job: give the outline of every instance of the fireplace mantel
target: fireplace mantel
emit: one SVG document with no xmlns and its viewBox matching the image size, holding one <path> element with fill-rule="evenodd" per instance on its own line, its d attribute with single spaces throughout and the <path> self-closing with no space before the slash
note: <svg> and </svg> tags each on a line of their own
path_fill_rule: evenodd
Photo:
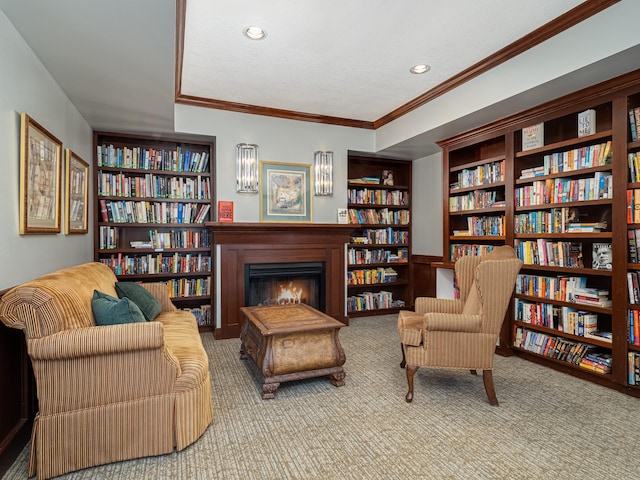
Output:
<svg viewBox="0 0 640 480">
<path fill-rule="evenodd" d="M 326 286 L 326 304 L 325 313 L 348 325 L 348 318 L 345 314 L 346 292 L 346 276 L 345 249 L 354 225 L 334 224 L 291 223 L 226 223 L 210 222 L 206 224 L 212 230 L 216 271 L 219 272 L 214 282 L 213 296 L 215 300 L 216 338 L 234 338 L 239 336 L 243 318 L 240 307 L 244 306 L 244 286 L 245 264 L 257 263 L 325 261 Z"/>
</svg>

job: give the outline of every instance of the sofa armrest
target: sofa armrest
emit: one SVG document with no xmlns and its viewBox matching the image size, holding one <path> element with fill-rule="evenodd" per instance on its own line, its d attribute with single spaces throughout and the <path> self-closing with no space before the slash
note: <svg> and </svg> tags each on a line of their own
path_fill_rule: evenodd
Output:
<svg viewBox="0 0 640 480">
<path fill-rule="evenodd" d="M 428 331 L 440 331 L 457 332 L 478 333 L 481 331 L 482 321 L 482 315 L 468 314 L 454 314 L 432 313 L 428 313 L 424 315 L 425 321 L 425 329 Z"/>
<path fill-rule="evenodd" d="M 461 313 L 464 307 L 464 303 L 460 300 L 435 298 L 431 297 L 418 297 L 415 301 L 415 312 L 420 313 L 438 312 L 441 313 Z"/>
<path fill-rule="evenodd" d="M 159 322 L 141 322 L 106 326 L 102 326 L 65 330 L 46 337 L 31 339 L 28 344 L 28 352 L 33 360 L 57 360 L 96 355 L 101 355 L 162 348 L 164 344 L 163 331 L 163 325 Z"/>
<path fill-rule="evenodd" d="M 151 283 L 141 283 L 142 287 L 149 291 L 156 300 L 160 303 L 162 308 L 162 312 L 175 311 L 177 309 L 170 299 L 168 287 L 166 283 L 160 282 L 155 282 Z"/>
</svg>

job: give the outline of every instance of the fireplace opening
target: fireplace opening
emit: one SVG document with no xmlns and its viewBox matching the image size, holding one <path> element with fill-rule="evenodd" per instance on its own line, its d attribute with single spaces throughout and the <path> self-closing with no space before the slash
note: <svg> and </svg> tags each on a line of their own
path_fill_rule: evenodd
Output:
<svg viewBox="0 0 640 480">
<path fill-rule="evenodd" d="M 281 305 L 303 303 L 313 307 L 321 311 L 325 311 L 325 262 L 292 262 L 288 263 L 257 263 L 245 265 L 245 306 Z"/>
</svg>

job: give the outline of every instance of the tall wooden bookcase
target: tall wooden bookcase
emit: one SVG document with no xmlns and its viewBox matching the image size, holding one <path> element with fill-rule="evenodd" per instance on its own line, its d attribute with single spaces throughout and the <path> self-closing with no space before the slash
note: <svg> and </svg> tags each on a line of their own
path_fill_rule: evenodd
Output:
<svg viewBox="0 0 640 480">
<path fill-rule="evenodd" d="M 411 251 L 411 202 L 412 166 L 411 162 L 350 152 L 348 162 L 348 206 L 349 222 L 358 225 L 351 237 L 347 252 L 347 310 L 350 317 L 398 312 L 402 308 L 409 308 L 412 304 L 410 255 Z"/>
<path fill-rule="evenodd" d="M 111 267 L 119 281 L 152 282 L 166 282 L 173 302 L 179 308 L 192 310 L 197 319 L 201 331 L 212 331 L 211 311 L 212 273 L 212 243 L 210 230 L 203 223 L 212 219 L 215 202 L 215 178 L 214 145 L 211 139 L 159 137 L 107 132 L 94 132 L 95 211 L 94 259 Z"/>
<path fill-rule="evenodd" d="M 631 177 L 630 165 L 640 152 L 640 142 L 632 134 L 633 109 L 640 106 L 640 74 L 639 70 L 547 103 L 480 128 L 439 142 L 443 150 L 444 259 L 452 263 L 459 254 L 478 254 L 494 245 L 512 245 L 524 263 L 500 339 L 500 346 L 507 351 L 558 370 L 640 397 L 640 342 L 631 325 L 639 317 L 640 301 L 630 297 L 633 291 L 628 282 L 640 268 L 636 231 L 640 234 L 640 217 L 626 219 L 634 205 L 627 202 L 627 192 L 640 188 L 640 177 Z M 568 292 L 585 287 L 606 294 L 610 302 L 586 303 Z M 523 129 L 543 124 L 542 144 L 523 147 Z M 594 111 L 595 129 L 579 136 L 577 116 L 588 110 Z M 599 353 L 602 358 L 609 357 L 610 369 L 592 366 L 581 360 L 591 353 Z M 602 265 L 597 262 L 596 251 L 610 244 L 610 260 Z"/>
</svg>

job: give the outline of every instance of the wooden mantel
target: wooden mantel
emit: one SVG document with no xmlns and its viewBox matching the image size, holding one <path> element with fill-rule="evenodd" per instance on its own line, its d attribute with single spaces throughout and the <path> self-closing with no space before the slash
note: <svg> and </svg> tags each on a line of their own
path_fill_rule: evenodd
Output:
<svg viewBox="0 0 640 480">
<path fill-rule="evenodd" d="M 346 272 L 345 249 L 354 226 L 347 224 L 279 223 L 226 223 L 210 222 L 206 224 L 213 232 L 214 264 L 219 273 L 214 282 L 213 294 L 216 320 L 221 319 L 215 331 L 215 338 L 235 338 L 239 336 L 241 326 L 244 318 L 240 310 L 245 304 L 245 264 L 262 263 L 279 263 L 325 261 L 326 295 L 325 313 L 347 325 L 349 318 L 345 315 L 346 293 Z"/>
</svg>

